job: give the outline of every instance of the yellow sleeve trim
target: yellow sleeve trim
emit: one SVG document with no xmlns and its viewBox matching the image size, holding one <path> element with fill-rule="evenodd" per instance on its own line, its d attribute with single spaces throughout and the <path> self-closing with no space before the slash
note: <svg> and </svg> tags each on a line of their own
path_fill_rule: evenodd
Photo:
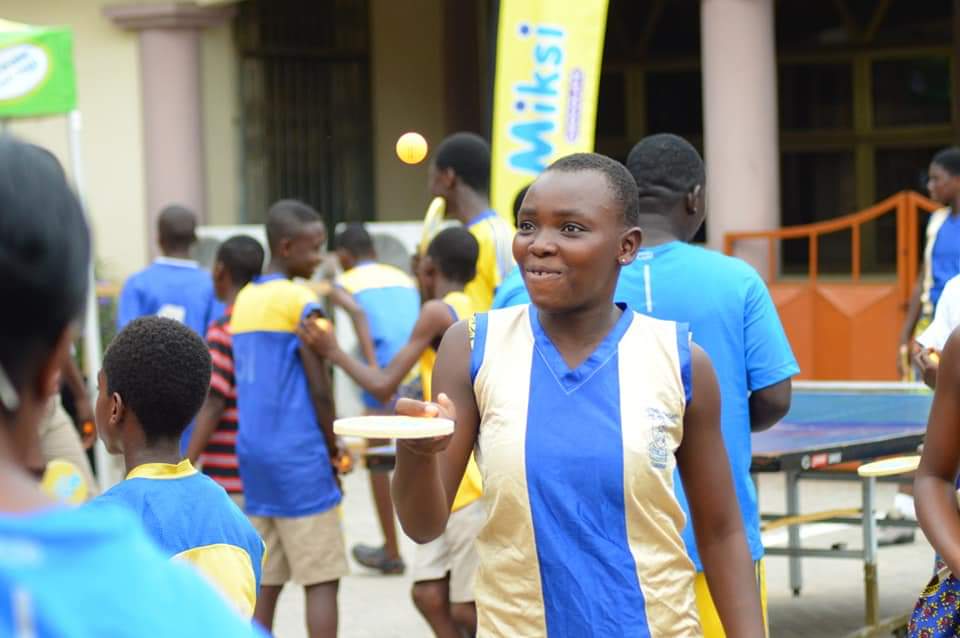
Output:
<svg viewBox="0 0 960 638">
<path fill-rule="evenodd" d="M 173 556 L 172 560 L 183 560 L 193 565 L 245 618 L 252 618 L 257 595 L 256 578 L 251 559 L 247 552 L 239 547 L 228 544 L 213 544 L 190 549 Z"/>
</svg>

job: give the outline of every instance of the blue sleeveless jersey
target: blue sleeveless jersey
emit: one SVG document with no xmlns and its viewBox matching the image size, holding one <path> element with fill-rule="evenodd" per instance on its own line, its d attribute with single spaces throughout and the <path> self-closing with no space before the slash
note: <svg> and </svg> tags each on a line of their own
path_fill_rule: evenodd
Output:
<svg viewBox="0 0 960 638">
<path fill-rule="evenodd" d="M 535 306 L 518 306 L 475 317 L 471 370 L 480 418 L 477 460 L 481 470 L 488 521 L 476 540 L 481 562 L 475 590 L 480 635 L 541 636 L 690 636 L 701 635 L 694 597 L 694 569 L 680 538 L 685 519 L 674 493 L 675 452 L 682 438 L 683 415 L 691 393 L 689 333 L 684 325 L 653 319 L 625 310 L 612 331 L 583 363 L 571 370 L 540 325 Z"/>
</svg>

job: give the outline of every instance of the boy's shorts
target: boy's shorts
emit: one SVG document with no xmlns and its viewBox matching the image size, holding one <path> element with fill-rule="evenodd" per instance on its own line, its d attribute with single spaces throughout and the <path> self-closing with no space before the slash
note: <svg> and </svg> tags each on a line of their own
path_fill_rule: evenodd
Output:
<svg viewBox="0 0 960 638">
<path fill-rule="evenodd" d="M 438 538 L 426 544 L 416 546 L 412 572 L 414 582 L 441 580 L 449 573 L 449 597 L 451 603 L 474 602 L 474 585 L 479 566 L 479 556 L 475 545 L 475 541 L 487 518 L 485 509 L 479 500 L 451 513 L 444 534 Z"/>
<path fill-rule="evenodd" d="M 289 581 L 306 586 L 338 580 L 349 573 L 342 531 L 337 506 L 325 512 L 299 517 L 272 517 L 248 516 L 265 544 L 266 551 L 261 581 L 262 585 L 279 586 Z"/>
</svg>

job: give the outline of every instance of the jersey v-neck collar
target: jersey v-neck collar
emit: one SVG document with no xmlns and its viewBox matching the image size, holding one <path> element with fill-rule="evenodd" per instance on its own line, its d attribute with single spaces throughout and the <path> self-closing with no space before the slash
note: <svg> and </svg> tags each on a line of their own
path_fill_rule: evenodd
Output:
<svg viewBox="0 0 960 638">
<path fill-rule="evenodd" d="M 574 369 L 570 368 L 543 328 L 539 320 L 538 311 L 534 305 L 529 306 L 530 323 L 536 349 L 555 378 L 567 394 L 574 392 L 585 383 L 597 372 L 616 354 L 620 341 L 633 320 L 633 313 L 623 303 L 616 303 L 623 313 L 609 332 L 586 359 Z"/>
</svg>

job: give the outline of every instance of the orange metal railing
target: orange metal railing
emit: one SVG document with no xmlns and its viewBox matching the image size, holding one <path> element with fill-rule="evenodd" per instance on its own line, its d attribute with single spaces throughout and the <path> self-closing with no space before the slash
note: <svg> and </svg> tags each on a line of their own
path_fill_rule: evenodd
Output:
<svg viewBox="0 0 960 638">
<path fill-rule="evenodd" d="M 854 283 L 861 281 L 861 226 L 888 214 L 896 214 L 897 264 L 898 293 L 904 304 L 908 301 L 917 276 L 919 219 L 921 212 L 933 212 L 943 206 L 913 191 L 902 191 L 862 211 L 827 221 L 772 230 L 728 233 L 724 238 L 724 253 L 733 255 L 737 242 L 747 240 L 766 240 L 768 247 L 768 283 L 775 283 L 779 278 L 776 242 L 788 239 L 807 239 L 809 246 L 808 276 L 811 284 L 816 282 L 819 274 L 818 270 L 819 240 L 822 236 L 846 230 L 851 230 L 851 278 Z"/>
</svg>

